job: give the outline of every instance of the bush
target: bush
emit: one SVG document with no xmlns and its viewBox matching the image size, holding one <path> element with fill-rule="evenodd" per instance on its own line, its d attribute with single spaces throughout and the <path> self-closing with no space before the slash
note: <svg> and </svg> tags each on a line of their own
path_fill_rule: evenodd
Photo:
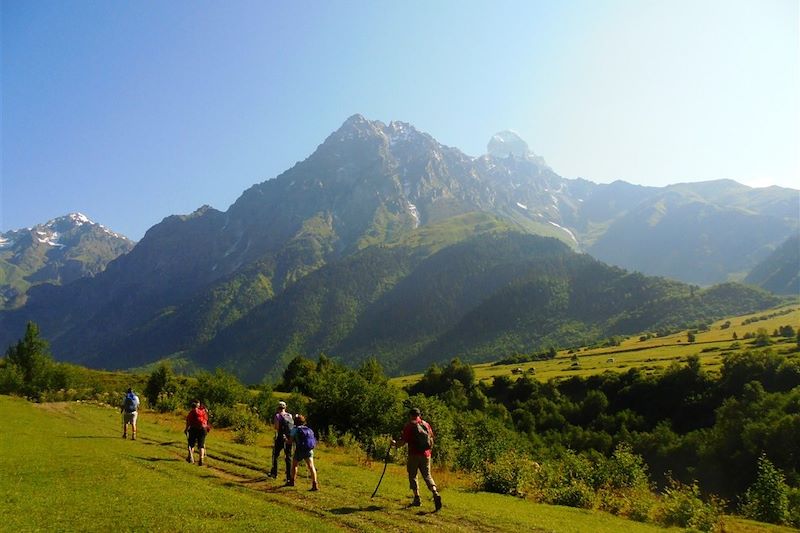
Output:
<svg viewBox="0 0 800 533">
<path fill-rule="evenodd" d="M 486 462 L 479 474 L 479 487 L 483 490 L 490 492 L 519 496 L 523 496 L 527 493 L 535 474 L 539 467 L 530 457 L 515 450 L 511 450 L 503 454 L 494 462 Z"/>
<path fill-rule="evenodd" d="M 800 488 L 790 488 L 788 494 L 788 521 L 790 525 L 796 528 L 800 528 Z"/>
<path fill-rule="evenodd" d="M 628 445 L 621 444 L 615 449 L 612 458 L 601 460 L 597 466 L 594 481 L 595 486 L 610 489 L 647 488 L 649 480 L 647 472 L 647 467 L 642 457 L 633 453 Z"/>
<path fill-rule="evenodd" d="M 236 377 L 220 369 L 216 369 L 215 373 L 203 372 L 199 373 L 197 377 L 197 382 L 190 390 L 190 396 L 199 400 L 211 408 L 217 408 L 221 406 L 232 406 L 239 402 L 245 401 L 249 399 L 249 395 L 245 387 L 240 383 Z"/>
<path fill-rule="evenodd" d="M 721 513 L 721 504 L 713 499 L 710 503 L 705 503 L 700 497 L 700 492 L 697 483 L 690 485 L 685 485 L 670 479 L 667 487 L 664 491 L 660 505 L 657 511 L 657 521 L 666 526 L 675 526 L 709 532 L 718 529 Z"/>
<path fill-rule="evenodd" d="M 172 394 L 165 392 L 160 392 L 157 397 L 154 404 L 151 404 L 155 410 L 161 413 L 172 412 L 176 411 L 184 407 L 184 400 L 176 394 Z"/>
<path fill-rule="evenodd" d="M 592 508 L 595 494 L 591 487 L 580 481 L 576 481 L 570 485 L 553 490 L 549 503 L 557 505 L 561 505 L 580 508 Z"/>
<path fill-rule="evenodd" d="M 758 472 L 756 480 L 745 493 L 742 508 L 742 514 L 749 518 L 765 522 L 780 524 L 787 522 L 789 517 L 789 488 L 786 484 L 782 474 L 763 454 L 758 461 Z"/>
</svg>

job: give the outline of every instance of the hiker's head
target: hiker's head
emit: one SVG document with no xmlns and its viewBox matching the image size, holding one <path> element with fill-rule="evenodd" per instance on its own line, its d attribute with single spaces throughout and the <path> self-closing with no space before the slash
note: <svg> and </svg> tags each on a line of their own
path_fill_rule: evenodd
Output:
<svg viewBox="0 0 800 533">
<path fill-rule="evenodd" d="M 299 426 L 304 425 L 305 425 L 306 421 L 305 417 L 301 414 L 297 414 L 294 416 L 295 424 Z"/>
<path fill-rule="evenodd" d="M 409 412 L 409 418 L 414 419 L 415 419 L 421 416 L 421 411 L 417 408 L 411 408 Z"/>
<path fill-rule="evenodd" d="M 133 392 L 132 388 L 128 388 L 127 391 L 128 394 L 134 393 Z"/>
<path fill-rule="evenodd" d="M 282 410 L 286 409 L 287 405 L 286 402 L 282 401 L 279 401 L 278 404 L 278 410 Z"/>
<path fill-rule="evenodd" d="M 192 400 L 191 403 L 192 408 L 196 408 L 199 407 L 200 403 L 198 400 Z"/>
</svg>

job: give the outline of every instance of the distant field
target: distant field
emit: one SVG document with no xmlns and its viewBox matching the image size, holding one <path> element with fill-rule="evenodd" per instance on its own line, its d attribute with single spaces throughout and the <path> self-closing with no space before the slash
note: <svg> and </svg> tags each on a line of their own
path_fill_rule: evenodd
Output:
<svg viewBox="0 0 800 533">
<path fill-rule="evenodd" d="M 755 334 L 762 327 L 770 333 L 782 326 L 790 325 L 797 331 L 800 327 L 800 302 L 761 312 L 723 319 L 712 324 L 708 331 L 695 333 L 695 342 L 688 343 L 688 330 L 662 337 L 655 337 L 640 342 L 640 335 L 632 336 L 618 346 L 592 349 L 582 348 L 570 353 L 565 350 L 559 351 L 556 357 L 550 360 L 495 366 L 490 363 L 473 365 L 477 379 L 487 381 L 502 375 L 513 375 L 515 370 L 521 369 L 523 373 L 534 370 L 536 379 L 546 381 L 552 378 L 593 375 L 608 371 L 624 372 L 632 368 L 640 368 L 649 373 L 659 372 L 674 362 L 679 362 L 691 355 L 698 355 L 703 367 L 710 371 L 717 371 L 722 363 L 723 354 L 750 348 L 753 340 L 742 339 L 747 333 Z M 423 374 L 413 374 L 392 379 L 396 385 L 405 386 L 419 380 Z M 796 339 L 774 339 L 776 343 L 773 349 L 780 350 L 796 346 Z M 745 321 L 777 314 L 773 317 L 744 324 Z M 572 355 L 578 355 L 578 366 L 573 366 Z M 734 331 L 739 340 L 732 339 Z M 727 322 L 731 324 L 727 327 L 722 326 Z"/>
</svg>

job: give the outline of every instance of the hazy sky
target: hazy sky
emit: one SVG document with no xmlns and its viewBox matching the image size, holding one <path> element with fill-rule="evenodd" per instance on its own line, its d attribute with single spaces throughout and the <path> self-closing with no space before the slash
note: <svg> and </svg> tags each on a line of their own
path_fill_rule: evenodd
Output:
<svg viewBox="0 0 800 533">
<path fill-rule="evenodd" d="M 797 0 L 651 1 L 394 1 L 118 2 L 2 0 L 2 181 L 0 185 L 0 230 L 17 229 L 77 210 L 135 240 L 166 215 L 190 212 L 206 203 L 224 211 L 250 185 L 274 177 L 305 157 L 349 116 L 358 112 L 371 119 L 406 121 L 471 155 L 480 155 L 494 132 L 513 128 L 562 176 L 608 183 L 616 179 L 654 185 L 728 177 L 752 186 L 778 185 L 800 187 L 800 15 Z"/>
</svg>

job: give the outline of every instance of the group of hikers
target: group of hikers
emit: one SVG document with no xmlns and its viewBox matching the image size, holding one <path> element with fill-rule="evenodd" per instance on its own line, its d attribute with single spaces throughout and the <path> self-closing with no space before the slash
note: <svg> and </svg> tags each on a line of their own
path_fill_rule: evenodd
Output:
<svg viewBox="0 0 800 533">
<path fill-rule="evenodd" d="M 312 429 L 307 426 L 305 417 L 301 414 L 289 414 L 285 401 L 279 401 L 273 420 L 274 438 L 271 469 L 268 476 L 274 478 L 278 477 L 278 465 L 281 453 L 284 453 L 285 473 L 285 485 L 294 487 L 299 463 L 304 460 L 312 481 L 311 491 L 319 491 L 319 485 L 314 461 L 314 450 L 316 446 L 316 438 Z M 407 469 L 409 486 L 413 493 L 412 506 L 421 506 L 421 501 L 417 474 L 421 475 L 423 480 L 433 496 L 435 510 L 439 511 L 442 506 L 442 500 L 431 474 L 431 455 L 434 439 L 434 434 L 430 424 L 422 419 L 420 409 L 412 408 L 408 414 L 408 420 L 402 429 L 401 435 L 398 440 L 391 439 L 391 446 L 396 447 L 408 445 Z M 193 400 L 186 421 L 184 432 L 187 438 L 187 462 L 195 463 L 194 448 L 197 447 L 199 454 L 198 465 L 204 465 L 206 455 L 205 444 L 206 436 L 211 429 L 208 410 L 199 400 Z M 120 409 L 123 416 L 123 438 L 127 438 L 128 433 L 127 428 L 131 425 L 131 439 L 136 440 L 138 411 L 140 404 L 138 396 L 129 387 Z"/>
</svg>

